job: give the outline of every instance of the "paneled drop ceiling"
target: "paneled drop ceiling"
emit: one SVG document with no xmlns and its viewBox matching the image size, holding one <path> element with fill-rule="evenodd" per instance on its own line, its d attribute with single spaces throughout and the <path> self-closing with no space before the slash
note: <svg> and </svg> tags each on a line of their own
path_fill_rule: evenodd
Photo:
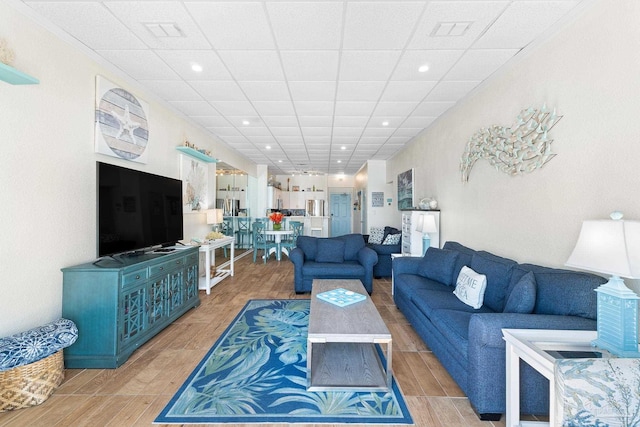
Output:
<svg viewBox="0 0 640 427">
<path fill-rule="evenodd" d="M 520 52 L 573 11 L 584 0 L 442 1 L 268 1 L 28 1 L 23 2 L 33 11 L 77 40 L 244 156 L 259 164 L 267 164 L 271 174 L 312 173 L 354 173 L 369 159 L 386 160 Z"/>
</svg>

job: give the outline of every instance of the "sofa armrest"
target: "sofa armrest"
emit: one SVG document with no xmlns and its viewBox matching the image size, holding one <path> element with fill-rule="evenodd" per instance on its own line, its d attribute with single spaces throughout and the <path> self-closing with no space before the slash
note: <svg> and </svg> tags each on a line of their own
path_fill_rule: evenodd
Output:
<svg viewBox="0 0 640 427">
<path fill-rule="evenodd" d="M 422 259 L 422 257 L 398 257 L 393 260 L 392 268 L 395 275 L 404 274 L 417 274 L 420 266 L 420 262 Z"/>
<path fill-rule="evenodd" d="M 478 313 L 472 315 L 469 323 L 468 364 L 468 380 L 467 395 L 477 410 L 481 413 L 501 413 L 505 412 L 506 378 L 506 345 L 502 335 L 502 328 L 523 329 L 556 329 L 595 330 L 597 324 L 594 320 L 573 316 L 530 314 L 502 313 Z M 548 405 L 548 384 L 544 378 L 525 364 L 521 368 L 521 407 L 522 411 L 537 410 Z"/>
<path fill-rule="evenodd" d="M 531 314 L 507 313 L 477 313 L 472 316 L 469 325 L 469 349 L 471 352 L 471 347 L 492 347 L 505 348 L 505 344 L 502 333 L 502 329 L 541 329 L 590 330 L 596 330 L 596 321 L 580 317 L 574 316 Z"/>
<path fill-rule="evenodd" d="M 359 263 L 364 266 L 367 270 L 372 269 L 374 265 L 378 262 L 378 256 L 376 252 L 372 249 L 368 247 L 363 247 L 358 251 L 357 255 Z"/>
<path fill-rule="evenodd" d="M 296 247 L 292 249 L 289 253 L 289 257 L 290 261 L 294 264 L 294 268 L 301 267 L 303 267 L 302 266 L 304 262 L 304 253 L 301 249 Z"/>
</svg>

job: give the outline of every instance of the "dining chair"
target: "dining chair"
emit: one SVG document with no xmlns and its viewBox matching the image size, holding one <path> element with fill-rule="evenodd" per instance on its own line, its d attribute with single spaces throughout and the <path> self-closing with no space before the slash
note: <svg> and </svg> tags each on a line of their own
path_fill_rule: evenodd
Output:
<svg viewBox="0 0 640 427">
<path fill-rule="evenodd" d="M 251 217 L 237 217 L 237 227 L 236 234 L 238 235 L 239 247 L 247 247 L 251 242 L 251 237 L 252 233 L 251 226 Z M 247 246 L 245 246 L 245 237 L 247 241 Z"/>
<path fill-rule="evenodd" d="M 226 236 L 234 237 L 235 235 L 234 224 L 233 217 L 223 217 L 223 222 L 221 223 L 221 227 L 220 231 Z M 225 259 L 226 258 L 228 257 L 227 253 L 227 249 L 226 245 L 223 249 Z"/>
<path fill-rule="evenodd" d="M 290 221 L 289 224 L 290 229 L 294 232 L 290 235 L 288 235 L 286 239 L 281 242 L 281 247 L 287 249 L 287 255 L 294 247 L 295 249 L 298 236 L 303 235 L 303 230 L 304 226 L 302 222 L 298 221 Z"/>
<path fill-rule="evenodd" d="M 264 263 L 266 263 L 271 248 L 277 248 L 276 242 L 271 242 L 267 239 L 267 235 L 265 234 L 266 226 L 266 222 L 253 222 L 252 228 L 253 234 L 253 262 L 256 263 L 257 254 L 258 250 L 263 249 L 263 255 Z"/>
</svg>

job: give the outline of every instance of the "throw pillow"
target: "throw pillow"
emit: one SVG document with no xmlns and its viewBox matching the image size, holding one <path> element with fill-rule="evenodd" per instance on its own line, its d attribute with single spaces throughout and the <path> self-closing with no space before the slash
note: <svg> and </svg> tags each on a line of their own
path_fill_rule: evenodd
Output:
<svg viewBox="0 0 640 427">
<path fill-rule="evenodd" d="M 384 240 L 382 244 L 385 245 L 395 245 L 399 244 L 402 235 L 400 234 L 389 234 Z"/>
<path fill-rule="evenodd" d="M 454 276 L 453 275 L 455 265 L 458 258 L 458 252 L 450 250 L 429 247 L 420 263 L 418 270 L 418 274 L 446 285 L 449 286 L 453 285 Z"/>
<path fill-rule="evenodd" d="M 487 282 L 485 275 L 479 274 L 465 265 L 461 270 L 456 283 L 456 287 L 453 293 L 457 296 L 459 300 L 475 309 L 481 308 L 483 304 L 484 294 Z"/>
<path fill-rule="evenodd" d="M 387 237 L 388 235 L 393 234 L 401 234 L 401 231 L 393 227 L 387 226 L 384 227 L 383 242 Z"/>
<path fill-rule="evenodd" d="M 369 244 L 382 244 L 383 240 L 384 232 L 384 228 L 380 227 L 371 227 L 370 229 L 370 233 L 368 241 Z"/>
<path fill-rule="evenodd" d="M 340 263 L 344 262 L 344 243 L 342 240 L 332 239 L 318 239 L 317 245 L 317 249 L 316 262 L 323 263 Z"/>
<path fill-rule="evenodd" d="M 507 299 L 503 312 L 508 313 L 516 313 L 529 314 L 533 312 L 536 300 L 536 283 L 534 273 L 530 271 L 527 273 L 516 283 Z"/>
</svg>

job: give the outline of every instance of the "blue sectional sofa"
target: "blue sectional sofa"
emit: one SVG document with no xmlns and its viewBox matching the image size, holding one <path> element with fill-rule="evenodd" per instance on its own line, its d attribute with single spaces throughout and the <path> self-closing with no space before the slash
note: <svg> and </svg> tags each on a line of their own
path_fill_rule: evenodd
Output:
<svg viewBox="0 0 640 427">
<path fill-rule="evenodd" d="M 502 336 L 501 328 L 541 329 L 596 330 L 596 294 L 593 290 L 607 280 L 591 274 L 527 264 L 523 264 L 482 251 L 473 250 L 455 242 L 447 242 L 442 249 L 429 248 L 424 257 L 400 257 L 393 260 L 394 288 L 394 301 L 419 335 L 469 398 L 471 404 L 482 420 L 498 420 L 506 410 L 505 345 Z M 527 365 L 521 366 L 521 412 L 531 414 L 548 414 L 549 390 L 548 381 Z M 468 266 L 475 272 L 485 275 L 487 283 L 482 306 L 476 309 L 460 301 L 453 292 L 462 266 Z"/>
<path fill-rule="evenodd" d="M 296 243 L 296 247 L 289 253 L 289 258 L 294 265 L 294 287 L 296 293 L 311 292 L 313 279 L 360 279 L 368 293 L 371 294 L 373 289 L 373 268 L 378 260 L 376 252 L 366 246 L 362 234 L 351 234 L 332 238 L 322 238 L 307 236 L 299 236 Z"/>
</svg>

